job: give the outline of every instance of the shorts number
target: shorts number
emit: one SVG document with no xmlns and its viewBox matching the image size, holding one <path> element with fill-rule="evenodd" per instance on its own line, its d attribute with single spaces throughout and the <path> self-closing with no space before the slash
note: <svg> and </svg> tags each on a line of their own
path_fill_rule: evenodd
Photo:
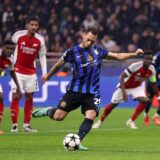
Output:
<svg viewBox="0 0 160 160">
<path fill-rule="evenodd" d="M 100 104 L 101 100 L 102 99 L 96 98 L 94 98 L 94 104 L 96 105 Z"/>
</svg>

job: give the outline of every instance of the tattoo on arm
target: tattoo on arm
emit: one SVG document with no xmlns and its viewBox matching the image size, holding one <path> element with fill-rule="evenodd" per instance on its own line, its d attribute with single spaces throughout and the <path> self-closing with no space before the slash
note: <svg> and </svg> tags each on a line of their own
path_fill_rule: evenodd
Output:
<svg viewBox="0 0 160 160">
<path fill-rule="evenodd" d="M 50 79 L 50 77 L 56 73 L 65 63 L 65 62 L 61 57 L 56 64 L 51 68 L 48 74 L 48 79 Z"/>
</svg>

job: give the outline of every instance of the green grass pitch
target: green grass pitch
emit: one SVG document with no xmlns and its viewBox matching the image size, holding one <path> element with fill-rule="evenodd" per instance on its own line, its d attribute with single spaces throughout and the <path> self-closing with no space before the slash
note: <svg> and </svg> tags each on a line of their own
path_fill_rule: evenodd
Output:
<svg viewBox="0 0 160 160">
<path fill-rule="evenodd" d="M 67 133 L 76 133 L 83 119 L 83 115 L 77 110 L 73 112 L 62 122 L 55 122 L 46 117 L 44 118 L 40 118 L 32 119 L 31 126 L 39 131 L 38 133 L 24 133 L 21 131 L 23 118 L 23 110 L 21 109 L 19 120 L 19 133 L 15 134 L 10 133 L 11 126 L 11 122 L 10 117 L 9 108 L 5 108 L 4 118 L 0 126 L 0 129 L 4 130 L 6 134 L 0 136 L 0 160 L 152 160 L 160 160 L 160 126 L 156 126 L 152 121 L 151 125 L 147 127 L 143 125 L 143 115 L 140 116 L 136 122 L 136 123 L 139 128 L 138 130 L 132 130 L 125 127 L 125 123 L 133 111 L 133 109 L 115 109 L 109 117 L 105 121 L 102 128 L 92 130 L 84 140 L 83 145 L 88 147 L 91 150 L 87 151 L 65 151 L 62 144 L 63 139 Z M 151 116 L 157 110 L 153 109 L 150 114 Z"/>
</svg>

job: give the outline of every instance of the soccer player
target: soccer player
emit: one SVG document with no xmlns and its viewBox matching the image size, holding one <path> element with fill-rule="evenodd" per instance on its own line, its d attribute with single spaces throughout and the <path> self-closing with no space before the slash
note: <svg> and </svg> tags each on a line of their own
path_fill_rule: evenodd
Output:
<svg viewBox="0 0 160 160">
<path fill-rule="evenodd" d="M 147 96 L 145 92 L 145 88 L 146 87 L 142 86 L 142 82 L 146 81 L 147 78 L 152 84 L 152 87 L 157 96 L 159 96 L 157 91 L 156 80 L 156 75 L 154 66 L 152 65 L 152 61 L 153 55 L 152 51 L 147 51 L 145 52 L 144 53 L 144 60 L 133 63 L 120 75 L 120 81 L 115 92 L 114 92 L 110 103 L 106 105 L 106 106 L 99 120 L 94 124 L 92 128 L 100 128 L 105 119 L 120 102 L 129 100 L 128 99 L 128 95 L 132 95 L 132 97 L 140 102 L 137 107 L 138 108 L 132 116 L 130 120 L 127 121 L 126 125 L 132 129 L 137 129 L 137 127 L 134 122 L 135 120 L 144 109 L 146 105 L 146 104 L 150 103 L 150 99 Z"/>
<path fill-rule="evenodd" d="M 16 92 L 17 93 L 15 93 L 17 97 L 20 97 L 21 96 L 21 92 L 16 75 L 14 71 L 14 67 L 13 54 L 15 47 L 14 43 L 11 41 L 4 41 L 3 44 L 2 48 L 0 52 L 0 75 L 3 77 L 5 73 L 4 70 L 6 68 L 8 68 L 10 72 L 10 74 L 14 81 L 17 87 Z M 3 91 L 1 83 L 0 86 L 0 124 L 3 116 L 4 105 L 3 98 Z M 0 130 L 0 134 L 3 134 L 3 131 Z"/>
<path fill-rule="evenodd" d="M 47 73 L 46 57 L 45 55 L 46 53 L 45 42 L 43 37 L 37 33 L 36 33 L 39 27 L 39 17 L 35 15 L 28 17 L 27 26 L 27 30 L 24 30 L 18 31 L 13 35 L 12 40 L 16 45 L 16 49 L 14 55 L 16 61 L 15 66 L 15 70 L 21 89 L 25 92 L 24 117 L 23 131 L 28 132 L 37 132 L 37 130 L 31 128 L 30 125 L 32 111 L 33 105 L 33 98 L 34 92 L 39 90 L 37 79 L 35 61 L 37 57 L 38 56 L 39 56 L 42 72 L 43 75 Z M 16 86 L 14 82 L 12 80 L 11 86 L 12 94 L 11 111 L 12 127 L 11 132 L 14 133 L 18 132 L 18 124 L 19 102 L 20 99 L 16 96 L 15 92 L 16 90 Z"/>
<path fill-rule="evenodd" d="M 153 65 L 155 66 L 157 79 L 157 84 L 159 92 L 160 92 L 160 51 L 158 52 L 157 52 L 153 58 Z M 148 115 L 152 102 L 152 101 L 149 103 L 148 103 L 145 109 L 144 116 L 144 124 L 148 126 L 149 125 L 150 125 L 149 115 Z M 156 125 L 160 126 L 160 122 L 159 118 L 160 114 L 160 107 L 158 107 L 157 111 L 152 118 L 153 120 Z M 154 99 L 153 98 L 155 95 L 153 91 L 150 83 L 147 83 L 146 90 L 147 88 L 148 97 L 149 95 L 150 99 Z"/>
<path fill-rule="evenodd" d="M 85 116 L 84 120 L 80 126 L 78 134 L 81 142 L 90 130 L 92 126 L 94 120 L 98 114 L 99 110 L 100 98 L 99 81 L 100 77 L 100 71 L 102 59 L 110 59 L 123 60 L 129 58 L 134 57 L 144 52 L 140 48 L 134 53 L 114 53 L 110 52 L 103 48 L 94 44 L 97 38 L 97 32 L 94 28 L 90 28 L 82 33 L 82 42 L 79 44 L 71 48 L 66 50 L 64 54 L 54 66 L 50 69 L 49 73 L 43 76 L 42 79 L 43 83 L 50 79 L 50 77 L 54 74 L 67 62 L 71 63 L 72 69 L 73 77 L 68 86 L 66 94 L 63 96 L 58 105 L 57 108 L 47 108 L 39 109 L 35 110 L 32 114 L 33 117 L 49 116 L 52 120 L 61 121 L 67 116 L 69 112 L 81 106 L 81 111 Z M 87 150 L 87 148 L 80 145 L 80 150 Z"/>
</svg>

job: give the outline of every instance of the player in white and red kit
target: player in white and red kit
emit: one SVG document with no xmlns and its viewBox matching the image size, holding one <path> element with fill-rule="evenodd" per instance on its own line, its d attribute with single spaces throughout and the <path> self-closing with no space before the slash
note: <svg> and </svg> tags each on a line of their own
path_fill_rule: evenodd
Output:
<svg viewBox="0 0 160 160">
<path fill-rule="evenodd" d="M 47 73 L 46 54 L 45 56 L 46 52 L 45 41 L 43 37 L 37 33 L 36 33 L 39 27 L 39 17 L 35 16 L 30 16 L 27 22 L 27 30 L 18 31 L 13 35 L 12 40 L 16 45 L 16 49 L 14 55 L 16 63 L 15 64 L 15 70 L 21 89 L 24 90 L 25 94 L 24 115 L 24 119 L 23 130 L 27 132 L 37 132 L 37 130 L 33 129 L 30 127 L 30 123 L 33 105 L 33 96 L 34 92 L 39 90 L 37 79 L 35 61 L 38 56 L 39 56 L 41 66 L 42 70 L 42 75 Z M 17 120 L 18 122 L 19 105 L 19 101 L 20 99 L 15 96 L 16 87 L 14 82 L 12 80 L 11 86 L 12 92 L 11 113 L 12 123 L 12 127 L 11 132 L 13 133 L 18 132 L 18 125 Z"/>
<path fill-rule="evenodd" d="M 136 107 L 139 108 L 132 116 L 130 120 L 126 122 L 127 127 L 129 127 L 133 129 L 137 129 L 137 127 L 134 122 L 134 121 L 138 116 L 144 109 L 146 106 L 146 104 L 150 102 L 150 100 L 146 95 L 145 91 L 145 87 L 141 84 L 148 79 L 149 79 L 149 81 L 153 83 L 152 87 L 154 88 L 154 91 L 158 97 L 158 95 L 156 83 L 156 74 L 154 66 L 152 64 L 152 58 L 153 58 L 151 50 L 146 52 L 144 52 L 144 60 L 142 61 L 137 62 L 133 63 L 121 74 L 120 78 L 120 82 L 117 86 L 117 88 L 115 92 L 113 94 L 111 101 L 111 103 L 107 104 L 100 118 L 92 127 L 95 128 L 99 128 L 102 124 L 104 120 L 119 103 L 123 101 L 127 101 L 128 99 L 128 95 L 132 95 L 133 99 L 135 99 L 139 101 L 140 103 L 139 102 L 140 107 L 138 106 Z"/>
<path fill-rule="evenodd" d="M 8 69 L 10 72 L 10 74 L 14 81 L 17 87 L 16 94 L 17 98 L 19 96 L 20 98 L 21 94 L 20 87 L 18 83 L 18 81 L 16 75 L 14 71 L 14 61 L 13 54 L 15 47 L 14 43 L 11 41 L 5 41 L 3 44 L 2 48 L 0 52 L 0 75 L 3 76 L 4 76 L 4 69 L 8 68 Z M 2 86 L 0 83 L 0 124 L 3 116 L 4 105 L 3 98 L 3 91 L 2 87 L 3 83 Z M 3 134 L 3 131 L 0 130 L 0 134 Z"/>
</svg>

